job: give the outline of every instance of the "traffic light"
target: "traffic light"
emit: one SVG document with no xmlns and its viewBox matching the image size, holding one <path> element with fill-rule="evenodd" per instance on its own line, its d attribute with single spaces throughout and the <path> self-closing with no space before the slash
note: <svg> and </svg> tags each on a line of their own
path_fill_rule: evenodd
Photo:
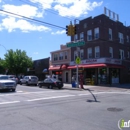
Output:
<svg viewBox="0 0 130 130">
<path fill-rule="evenodd" d="M 72 25 L 68 25 L 70 26 L 66 26 L 66 34 L 69 36 L 71 36 Z"/>
<path fill-rule="evenodd" d="M 77 34 L 76 26 L 74 26 L 76 25 L 72 26 L 71 31 L 71 36 L 75 36 L 73 35 Z"/>
</svg>

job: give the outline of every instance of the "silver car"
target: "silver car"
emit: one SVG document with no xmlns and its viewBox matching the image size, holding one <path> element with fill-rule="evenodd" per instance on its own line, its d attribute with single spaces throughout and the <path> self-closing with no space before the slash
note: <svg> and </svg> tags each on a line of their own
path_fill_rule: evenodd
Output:
<svg viewBox="0 0 130 130">
<path fill-rule="evenodd" d="M 15 91 L 16 90 L 16 86 L 17 86 L 16 82 L 10 79 L 9 79 L 7 75 L 0 75 L 0 90 L 10 90 Z"/>
<path fill-rule="evenodd" d="M 17 84 L 18 82 L 18 77 L 17 79 L 15 75 L 7 75 L 9 79 L 14 80 Z"/>
<path fill-rule="evenodd" d="M 21 85 L 24 84 L 29 85 L 27 86 L 32 85 L 33 85 L 37 86 L 38 82 L 38 77 L 36 76 L 26 76 L 22 79 L 20 79 L 20 83 Z"/>
</svg>

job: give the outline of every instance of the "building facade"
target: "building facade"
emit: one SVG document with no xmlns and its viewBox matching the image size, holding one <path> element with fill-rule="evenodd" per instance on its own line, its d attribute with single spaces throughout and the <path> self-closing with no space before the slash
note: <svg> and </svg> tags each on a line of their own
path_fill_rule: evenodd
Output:
<svg viewBox="0 0 130 130">
<path fill-rule="evenodd" d="M 68 67 L 71 61 L 71 49 L 66 47 L 66 45 L 61 45 L 60 48 L 61 49 L 56 51 L 50 52 L 51 54 L 51 64 L 49 68 L 50 75 L 54 74 L 58 76 L 58 78 L 64 82 L 69 83 L 71 82 L 71 71 L 72 70 L 68 69 Z"/>
<path fill-rule="evenodd" d="M 76 76 L 76 66 L 75 61 L 78 55 L 79 58 L 80 56 L 81 62 L 79 65 L 79 75 L 80 73 L 84 75 L 84 83 L 87 84 L 104 84 L 125 83 L 130 83 L 130 27 L 128 27 L 124 26 L 122 22 L 112 20 L 107 16 L 103 14 L 93 18 L 91 17 L 85 19 L 80 21 L 76 26 L 77 33 L 76 35 L 71 37 L 71 42 L 66 44 L 70 44 L 74 41 L 75 43 L 81 41 L 85 42 L 85 45 L 77 47 L 71 47 L 71 61 L 69 66 L 68 67 L 69 70 L 71 70 L 72 76 Z"/>
</svg>

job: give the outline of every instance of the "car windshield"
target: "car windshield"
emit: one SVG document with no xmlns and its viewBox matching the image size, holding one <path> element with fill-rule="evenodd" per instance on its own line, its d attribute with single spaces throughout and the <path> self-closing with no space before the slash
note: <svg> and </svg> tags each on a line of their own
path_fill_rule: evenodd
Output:
<svg viewBox="0 0 130 130">
<path fill-rule="evenodd" d="M 57 82 L 62 82 L 60 80 L 53 78 L 51 78 L 52 81 Z"/>
<path fill-rule="evenodd" d="M 31 79 L 37 79 L 37 77 L 31 77 Z"/>
<path fill-rule="evenodd" d="M 0 80 L 5 80 L 9 79 L 8 76 L 0 76 Z"/>
</svg>

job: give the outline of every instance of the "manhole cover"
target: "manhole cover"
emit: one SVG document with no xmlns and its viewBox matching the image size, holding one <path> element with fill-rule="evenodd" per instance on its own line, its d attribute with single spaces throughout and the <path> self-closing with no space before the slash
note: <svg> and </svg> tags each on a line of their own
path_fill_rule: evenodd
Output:
<svg viewBox="0 0 130 130">
<path fill-rule="evenodd" d="M 107 108 L 108 111 L 116 112 L 123 111 L 123 109 L 122 108 L 118 108 L 115 107 L 111 108 Z"/>
</svg>

